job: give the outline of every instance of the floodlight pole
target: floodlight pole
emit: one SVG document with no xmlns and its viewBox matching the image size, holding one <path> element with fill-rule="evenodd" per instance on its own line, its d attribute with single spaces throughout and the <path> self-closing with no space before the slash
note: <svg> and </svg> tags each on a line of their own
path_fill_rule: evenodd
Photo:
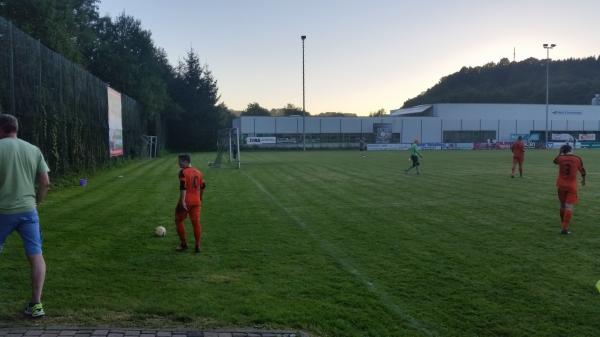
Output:
<svg viewBox="0 0 600 337">
<path fill-rule="evenodd" d="M 240 129 L 238 128 L 236 128 L 236 137 L 237 155 L 237 168 L 239 169 L 241 168 L 241 164 L 240 141 Z"/>
<path fill-rule="evenodd" d="M 549 53 L 550 49 L 554 48 L 557 44 L 543 44 L 543 47 L 547 50 L 546 69 L 546 110 L 545 131 L 545 147 L 548 148 L 548 135 L 549 103 L 549 68 L 550 62 Z"/>
<path fill-rule="evenodd" d="M 303 101 L 303 151 L 307 150 L 306 149 L 306 130 L 305 119 L 306 115 L 305 104 L 305 54 L 304 49 L 305 51 L 304 42 L 307 36 L 303 35 L 301 36 L 302 44 L 302 79 Z"/>
</svg>

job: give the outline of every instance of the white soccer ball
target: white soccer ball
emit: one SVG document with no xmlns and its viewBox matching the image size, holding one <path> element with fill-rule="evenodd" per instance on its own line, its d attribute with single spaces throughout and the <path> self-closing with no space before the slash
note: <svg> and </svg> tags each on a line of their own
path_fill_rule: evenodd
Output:
<svg viewBox="0 0 600 337">
<path fill-rule="evenodd" d="M 154 232 L 156 236 L 160 237 L 164 237 L 166 234 L 166 228 L 162 226 L 157 226 L 159 227 L 156 227 Z"/>
</svg>

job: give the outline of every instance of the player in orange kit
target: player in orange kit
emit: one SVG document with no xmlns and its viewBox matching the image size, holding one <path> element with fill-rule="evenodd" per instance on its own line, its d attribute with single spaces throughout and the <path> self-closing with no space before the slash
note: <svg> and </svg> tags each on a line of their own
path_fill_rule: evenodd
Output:
<svg viewBox="0 0 600 337">
<path fill-rule="evenodd" d="M 523 175 L 523 165 L 525 153 L 524 147 L 525 147 L 523 142 L 522 140 L 522 136 L 519 136 L 516 142 L 512 144 L 511 149 L 513 156 L 512 172 L 511 177 L 514 178 L 515 176 L 515 170 L 517 163 L 519 167 L 519 174 L 521 178 Z"/>
<path fill-rule="evenodd" d="M 179 165 L 181 169 L 179 173 L 180 189 L 180 197 L 176 209 L 175 219 L 178 233 L 180 240 L 180 245 L 175 249 L 182 252 L 188 248 L 184 225 L 184 220 L 189 216 L 193 225 L 195 242 L 195 251 L 200 254 L 201 246 L 201 234 L 200 215 L 203 192 L 206 186 L 204 181 L 202 172 L 191 166 L 191 157 L 187 154 L 181 154 L 178 158 Z"/>
<path fill-rule="evenodd" d="M 554 163 L 560 166 L 556 184 L 558 189 L 558 195 L 560 203 L 560 212 L 562 229 L 560 234 L 571 234 L 569 225 L 573 212 L 573 206 L 578 202 L 577 189 L 577 171 L 581 174 L 582 178 L 581 183 L 584 187 L 586 183 L 586 172 L 581 158 L 573 154 L 572 146 L 566 145 L 561 146 L 559 154 L 554 160 Z"/>
</svg>

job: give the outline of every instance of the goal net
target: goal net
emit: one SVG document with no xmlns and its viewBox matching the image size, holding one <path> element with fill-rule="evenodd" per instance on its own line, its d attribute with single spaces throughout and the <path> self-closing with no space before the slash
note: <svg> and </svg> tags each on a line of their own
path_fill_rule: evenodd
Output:
<svg viewBox="0 0 600 337">
<path fill-rule="evenodd" d="M 240 169 L 241 164 L 240 159 L 240 149 L 239 144 L 240 136 L 238 128 L 219 129 L 217 140 L 217 152 L 215 160 L 209 165 L 212 167 L 218 168 L 225 164 L 227 164 Z"/>
</svg>

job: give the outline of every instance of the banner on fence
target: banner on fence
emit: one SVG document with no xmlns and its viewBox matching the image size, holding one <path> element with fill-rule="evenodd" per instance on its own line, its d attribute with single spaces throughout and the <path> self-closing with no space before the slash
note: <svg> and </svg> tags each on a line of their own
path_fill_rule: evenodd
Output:
<svg viewBox="0 0 600 337">
<path fill-rule="evenodd" d="M 109 141 L 110 157 L 123 156 L 124 153 L 123 148 L 123 138 L 122 115 L 121 94 L 107 86 L 108 106 Z"/>
<path fill-rule="evenodd" d="M 547 146 L 548 148 L 553 149 L 558 149 L 562 146 L 566 144 L 573 146 L 573 143 L 569 142 L 549 142 Z M 575 144 L 575 148 L 578 149 L 583 147 L 582 144 L 583 143 L 578 142 L 576 143 Z"/>
<path fill-rule="evenodd" d="M 594 133 L 591 133 L 587 134 L 579 134 L 578 136 L 578 140 L 581 141 L 596 141 L 596 134 Z"/>
<path fill-rule="evenodd" d="M 585 143 L 581 143 L 581 148 L 595 149 L 600 148 L 600 143 L 596 142 L 587 142 Z"/>
<path fill-rule="evenodd" d="M 421 144 L 421 149 L 426 150 L 441 150 L 444 148 L 444 144 L 442 143 L 425 143 Z"/>
<path fill-rule="evenodd" d="M 380 144 L 389 144 L 392 140 L 392 124 L 390 123 L 374 123 L 373 126 L 373 130 L 375 137 L 375 143 Z"/>
<path fill-rule="evenodd" d="M 571 135 L 567 133 L 552 133 L 551 138 L 552 141 L 562 141 L 566 142 L 568 141 L 572 141 L 573 139 L 572 135 Z"/>
<path fill-rule="evenodd" d="M 474 143 L 445 143 L 445 149 L 452 150 L 473 150 L 474 148 Z"/>
<path fill-rule="evenodd" d="M 411 144 L 367 144 L 367 150 L 370 151 L 377 151 L 396 150 L 407 150 L 410 148 Z"/>
<path fill-rule="evenodd" d="M 253 145 L 270 144 L 274 144 L 278 143 L 276 137 L 247 137 L 245 142 L 249 145 Z"/>
</svg>

